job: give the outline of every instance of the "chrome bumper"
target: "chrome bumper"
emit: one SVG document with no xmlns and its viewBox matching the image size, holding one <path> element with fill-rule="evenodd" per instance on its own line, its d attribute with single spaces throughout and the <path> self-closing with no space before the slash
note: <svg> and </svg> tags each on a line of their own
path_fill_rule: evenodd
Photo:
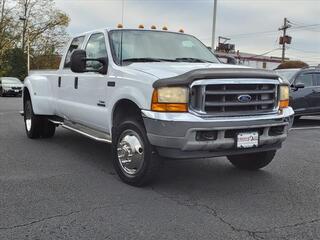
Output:
<svg viewBox="0 0 320 240">
<path fill-rule="evenodd" d="M 273 114 L 252 116 L 236 117 L 227 117 L 203 118 L 190 113 L 164 113 L 142 110 L 142 114 L 150 143 L 158 148 L 160 155 L 176 158 L 200 157 L 219 156 L 235 154 L 242 152 L 260 151 L 280 148 L 282 143 L 287 137 L 288 130 L 292 127 L 294 112 L 290 107 L 280 112 Z M 248 131 L 258 129 L 261 131 L 259 142 L 260 147 L 254 149 L 242 150 L 236 149 L 236 140 L 235 136 L 226 136 L 228 131 L 232 130 L 236 131 Z M 216 131 L 217 137 L 215 140 L 203 141 L 196 140 L 197 133 L 203 131 Z M 283 133 L 276 135 L 269 133 L 271 128 L 283 126 Z"/>
</svg>

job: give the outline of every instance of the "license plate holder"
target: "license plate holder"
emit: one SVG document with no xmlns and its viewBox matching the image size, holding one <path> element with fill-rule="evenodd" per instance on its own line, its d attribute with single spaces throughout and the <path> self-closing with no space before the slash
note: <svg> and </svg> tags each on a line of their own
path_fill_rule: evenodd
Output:
<svg viewBox="0 0 320 240">
<path fill-rule="evenodd" d="M 241 149 L 248 148 L 255 148 L 259 146 L 259 133 L 257 132 L 241 132 L 237 134 L 236 139 L 236 147 Z"/>
</svg>

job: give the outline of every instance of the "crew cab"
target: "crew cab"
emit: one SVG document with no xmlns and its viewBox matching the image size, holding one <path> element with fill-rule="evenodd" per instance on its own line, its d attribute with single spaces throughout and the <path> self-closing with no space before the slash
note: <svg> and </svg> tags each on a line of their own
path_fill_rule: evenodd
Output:
<svg viewBox="0 0 320 240">
<path fill-rule="evenodd" d="M 298 119 L 303 116 L 314 115 L 320 115 L 320 66 L 316 66 L 314 67 L 310 67 L 290 69 L 280 69 L 275 71 L 285 80 L 288 81 L 291 86 L 290 99 L 290 106 L 294 109 L 295 113 L 295 119 Z"/>
<path fill-rule="evenodd" d="M 149 183 L 158 173 L 163 159 L 204 158 L 222 156 L 226 156 L 234 166 L 243 169 L 257 170 L 270 163 L 286 138 L 293 119 L 293 109 L 288 106 L 289 98 L 289 86 L 278 77 L 274 72 L 252 69 L 244 67 L 221 64 L 207 47 L 193 36 L 183 33 L 155 30 L 114 28 L 97 30 L 78 35 L 71 40 L 62 59 L 59 71 L 35 72 L 25 79 L 23 96 L 25 129 L 29 138 L 46 138 L 53 137 L 57 126 L 63 127 L 95 140 L 111 144 L 114 166 L 120 178 L 128 184 L 139 186 Z"/>
</svg>

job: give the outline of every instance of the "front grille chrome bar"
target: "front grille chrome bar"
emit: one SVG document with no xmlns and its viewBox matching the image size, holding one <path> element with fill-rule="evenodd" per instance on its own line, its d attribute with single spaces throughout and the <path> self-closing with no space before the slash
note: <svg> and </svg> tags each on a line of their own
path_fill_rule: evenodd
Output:
<svg viewBox="0 0 320 240">
<path fill-rule="evenodd" d="M 190 105 L 190 109 L 196 113 L 201 115 L 214 116 L 227 116 L 250 115 L 275 112 L 278 110 L 278 88 L 279 82 L 275 80 L 265 79 L 266 80 L 242 79 L 232 79 L 228 80 L 224 79 L 219 79 L 215 80 L 199 80 L 193 83 L 191 87 Z M 246 101 L 239 101 L 245 96 Z"/>
</svg>

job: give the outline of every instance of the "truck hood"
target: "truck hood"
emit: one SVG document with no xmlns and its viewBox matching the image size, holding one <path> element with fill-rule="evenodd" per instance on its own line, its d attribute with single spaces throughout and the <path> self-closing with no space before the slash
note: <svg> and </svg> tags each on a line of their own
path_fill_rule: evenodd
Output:
<svg viewBox="0 0 320 240">
<path fill-rule="evenodd" d="M 174 77 L 196 69 L 215 68 L 249 68 L 245 66 L 234 65 L 222 64 L 218 63 L 214 64 L 210 63 L 181 63 L 163 62 L 157 63 L 159 62 L 152 63 L 154 62 L 150 63 L 133 63 L 129 65 L 128 64 L 128 68 L 143 72 L 154 76 L 159 79 L 166 78 Z"/>
</svg>

